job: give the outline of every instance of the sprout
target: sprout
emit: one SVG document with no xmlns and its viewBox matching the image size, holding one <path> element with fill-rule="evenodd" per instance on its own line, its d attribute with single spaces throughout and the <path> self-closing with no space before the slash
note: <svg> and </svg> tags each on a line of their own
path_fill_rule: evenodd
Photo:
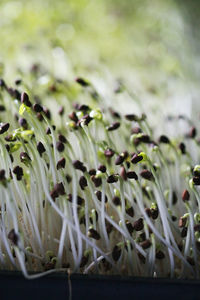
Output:
<svg viewBox="0 0 200 300">
<path fill-rule="evenodd" d="M 114 120 L 120 116 L 108 106 L 99 92 L 98 98 L 102 97 L 102 108 L 95 107 L 94 102 L 73 105 L 74 95 L 63 101 L 53 112 L 46 108 L 48 98 L 44 92 L 44 102 L 32 104 L 33 94 L 21 93 L 15 104 L 3 88 L 1 92 L 7 103 L 14 106 L 9 118 L 6 110 L 1 109 L 0 140 L 0 182 L 1 186 L 0 197 L 0 259 L 3 267 L 9 270 L 20 269 L 27 278 L 34 278 L 57 271 L 69 269 L 73 272 L 109 274 L 120 274 L 124 269 L 128 275 L 188 278 L 198 278 L 200 259 L 199 253 L 200 233 L 200 197 L 199 193 L 200 177 L 200 166 L 195 164 L 199 159 L 199 143 L 195 143 L 197 134 L 197 127 L 190 129 L 190 134 L 177 133 L 177 137 L 158 136 L 148 122 L 148 116 L 143 114 L 139 117 L 131 113 L 120 118 L 120 123 Z M 85 88 L 79 90 L 80 96 L 90 92 L 94 87 L 86 80 L 78 77 L 77 82 Z M 132 123 L 138 123 L 139 127 L 132 127 Z M 59 118 L 54 116 L 57 111 Z M 33 271 L 38 273 L 29 275 Z M 158 144 L 153 141 L 159 140 Z"/>
</svg>

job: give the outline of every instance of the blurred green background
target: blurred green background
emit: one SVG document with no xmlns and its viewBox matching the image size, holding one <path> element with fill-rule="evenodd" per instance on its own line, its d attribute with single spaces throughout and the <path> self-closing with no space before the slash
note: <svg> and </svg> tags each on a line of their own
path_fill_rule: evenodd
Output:
<svg viewBox="0 0 200 300">
<path fill-rule="evenodd" d="M 142 97 L 153 97 L 165 100 L 173 96 L 187 102 L 192 98 L 198 97 L 198 88 L 199 68 L 198 55 L 199 49 L 198 36 L 199 14 L 200 1 L 194 0 L 187 1 L 181 0 L 60 0 L 19 0 L 15 1 L 1 0 L 0 5 L 0 38 L 1 42 L 0 51 L 1 75 L 11 83 L 20 75 L 22 71 L 26 74 L 34 63 L 42 64 L 44 72 L 49 72 L 60 79 L 71 80 L 78 75 L 85 76 L 91 80 L 95 78 L 106 80 L 111 77 L 123 79 L 129 87 L 136 91 Z"/>
</svg>

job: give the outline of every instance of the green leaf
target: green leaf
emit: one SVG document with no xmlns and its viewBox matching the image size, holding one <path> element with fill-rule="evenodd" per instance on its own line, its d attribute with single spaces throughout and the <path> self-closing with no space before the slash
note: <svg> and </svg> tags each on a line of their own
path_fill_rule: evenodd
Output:
<svg viewBox="0 0 200 300">
<path fill-rule="evenodd" d="M 27 139 L 31 138 L 31 137 L 34 133 L 34 131 L 32 130 L 25 130 L 21 132 L 21 136 L 22 138 L 27 140 Z"/>
<path fill-rule="evenodd" d="M 19 110 L 19 114 L 22 115 L 23 115 L 23 114 L 26 110 L 29 114 L 30 110 L 30 107 L 26 106 L 23 102 L 20 106 Z"/>
<path fill-rule="evenodd" d="M 19 112 L 20 113 L 18 114 L 23 115 L 24 111 L 25 113 L 26 107 L 23 103 L 20 105 Z"/>
<path fill-rule="evenodd" d="M 14 143 L 10 143 L 9 145 L 10 147 L 9 152 L 12 153 L 18 150 L 21 146 L 22 145 L 21 142 L 18 142 Z"/>
</svg>

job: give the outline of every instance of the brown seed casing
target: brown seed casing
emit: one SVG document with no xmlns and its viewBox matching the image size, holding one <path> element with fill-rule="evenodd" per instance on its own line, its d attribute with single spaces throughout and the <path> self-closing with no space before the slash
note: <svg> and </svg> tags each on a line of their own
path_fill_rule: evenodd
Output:
<svg viewBox="0 0 200 300">
<path fill-rule="evenodd" d="M 100 235 L 95 229 L 91 228 L 88 230 L 88 236 L 91 238 L 96 239 L 94 240 L 99 240 L 101 238 Z"/>
</svg>

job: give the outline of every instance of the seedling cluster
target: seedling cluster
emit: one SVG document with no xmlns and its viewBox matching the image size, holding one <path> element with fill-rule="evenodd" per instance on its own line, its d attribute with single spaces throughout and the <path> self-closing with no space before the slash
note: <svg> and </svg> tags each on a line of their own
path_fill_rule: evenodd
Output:
<svg viewBox="0 0 200 300">
<path fill-rule="evenodd" d="M 72 88 L 68 83 L 56 81 L 39 98 L 34 88 L 30 88 L 17 79 L 15 88 L 8 87 L 4 80 L 0 80 L 0 189 L 0 268 L 4 270 L 21 270 L 26 278 L 33 278 L 56 271 L 64 271 L 99 274 L 117 274 L 138 276 L 159 277 L 198 278 L 200 269 L 200 196 L 199 192 L 200 178 L 200 167 L 198 163 L 200 156 L 200 145 L 197 136 L 197 130 L 191 120 L 184 116 L 172 116 L 165 121 L 174 123 L 174 132 L 180 119 L 188 129 L 188 132 L 171 137 L 164 134 L 157 136 L 148 120 L 148 114 L 137 115 L 127 109 L 127 114 L 123 114 L 101 101 L 101 96 L 94 88 L 91 83 L 82 78 L 78 78 L 75 83 L 79 88 L 79 95 L 89 99 L 87 103 L 76 103 L 76 97 L 72 98 Z M 63 98 L 61 107 L 58 100 L 52 112 L 48 107 L 48 98 L 56 97 L 59 92 L 59 99 Z M 116 94 L 124 91 L 117 89 Z"/>
</svg>

